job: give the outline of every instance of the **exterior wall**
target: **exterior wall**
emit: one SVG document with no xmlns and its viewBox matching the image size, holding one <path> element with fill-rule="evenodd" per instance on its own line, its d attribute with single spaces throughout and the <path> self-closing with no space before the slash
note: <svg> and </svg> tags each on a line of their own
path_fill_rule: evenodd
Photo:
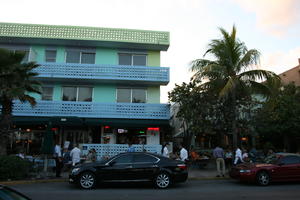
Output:
<svg viewBox="0 0 300 200">
<path fill-rule="evenodd" d="M 284 84 L 290 84 L 288 83 L 293 82 L 296 84 L 294 85 L 300 86 L 300 59 L 297 61 L 299 61 L 299 65 L 279 75 L 281 79 Z"/>
<path fill-rule="evenodd" d="M 148 51 L 148 55 L 147 62 L 148 60 L 147 65 L 150 66 L 160 66 L 160 52 L 158 51 Z"/>
<path fill-rule="evenodd" d="M 95 64 L 118 64 L 118 55 L 117 50 L 112 49 L 100 48 L 96 48 L 96 55 Z"/>
<path fill-rule="evenodd" d="M 153 87 L 148 87 L 147 92 L 147 103 L 160 103 L 160 86 L 157 86 Z"/>
<path fill-rule="evenodd" d="M 98 102 L 105 103 L 116 102 L 116 86 L 114 85 L 96 85 L 94 86 L 93 97 L 93 102 Z"/>
<path fill-rule="evenodd" d="M 33 50 L 36 55 L 35 60 L 37 62 L 44 62 L 45 58 L 45 47 L 41 45 L 33 45 L 32 47 L 31 45 L 31 50 Z"/>
</svg>

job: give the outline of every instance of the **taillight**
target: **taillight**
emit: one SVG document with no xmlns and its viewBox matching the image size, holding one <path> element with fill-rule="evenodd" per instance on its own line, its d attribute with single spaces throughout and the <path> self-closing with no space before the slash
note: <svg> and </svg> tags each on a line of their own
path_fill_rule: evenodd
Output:
<svg viewBox="0 0 300 200">
<path fill-rule="evenodd" d="M 178 164 L 177 167 L 183 170 L 187 169 L 187 166 L 184 164 Z"/>
</svg>

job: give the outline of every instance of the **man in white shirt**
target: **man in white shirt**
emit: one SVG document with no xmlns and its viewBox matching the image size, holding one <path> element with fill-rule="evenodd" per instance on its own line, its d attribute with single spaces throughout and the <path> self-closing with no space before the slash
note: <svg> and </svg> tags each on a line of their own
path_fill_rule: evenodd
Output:
<svg viewBox="0 0 300 200">
<path fill-rule="evenodd" d="M 168 149 L 169 143 L 167 143 L 163 146 L 162 151 L 162 155 L 165 157 L 169 158 L 169 150 Z"/>
<path fill-rule="evenodd" d="M 179 147 L 180 151 L 180 160 L 184 162 L 188 160 L 188 152 L 180 143 Z"/>
<path fill-rule="evenodd" d="M 74 166 L 79 163 L 80 163 L 81 150 L 78 148 L 76 144 L 75 144 L 73 149 L 71 150 L 70 155 L 72 159 L 72 165 Z"/>
<path fill-rule="evenodd" d="M 63 166 L 62 160 L 62 156 L 61 147 L 59 143 L 57 142 L 54 148 L 54 153 L 53 158 L 54 156 L 56 166 L 55 167 L 56 173 L 56 177 L 61 177 L 60 174 L 61 174 L 61 170 Z"/>
<path fill-rule="evenodd" d="M 235 154 L 234 166 L 235 165 L 243 162 L 242 153 L 241 149 L 238 147 L 237 148 Z"/>
</svg>

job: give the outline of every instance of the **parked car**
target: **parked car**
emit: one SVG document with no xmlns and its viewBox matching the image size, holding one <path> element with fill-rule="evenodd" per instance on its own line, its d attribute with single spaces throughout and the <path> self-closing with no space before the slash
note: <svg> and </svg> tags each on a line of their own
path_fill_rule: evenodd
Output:
<svg viewBox="0 0 300 200">
<path fill-rule="evenodd" d="M 188 176 L 187 167 L 185 163 L 181 161 L 174 160 L 155 154 L 144 152 L 136 152 L 134 153 L 122 153 L 117 155 L 106 161 L 100 162 L 81 164 L 73 168 L 69 177 L 69 182 L 77 184 L 85 189 L 89 189 L 95 187 L 96 183 L 109 181 L 113 181 L 117 182 L 122 181 L 152 181 L 156 187 L 161 188 L 165 188 L 169 187 L 173 183 L 182 182 L 186 181 Z"/>
<path fill-rule="evenodd" d="M 21 193 L 9 187 L 2 185 L 0 185 L 0 199 L 3 200 L 32 200 L 28 197 L 27 197 Z"/>
<path fill-rule="evenodd" d="M 286 153 L 278 153 L 271 156 L 267 157 L 264 163 L 243 163 L 233 167 L 230 172 L 230 176 L 241 181 L 246 182 L 255 182 L 260 185 L 264 186 L 268 185 L 272 182 L 296 181 L 300 181 L 300 155 L 296 154 Z"/>
</svg>

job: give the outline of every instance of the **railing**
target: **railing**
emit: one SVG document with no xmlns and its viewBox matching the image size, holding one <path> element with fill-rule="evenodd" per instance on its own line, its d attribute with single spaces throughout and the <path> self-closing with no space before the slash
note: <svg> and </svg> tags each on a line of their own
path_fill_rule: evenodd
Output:
<svg viewBox="0 0 300 200">
<path fill-rule="evenodd" d="M 56 101 L 37 101 L 36 106 L 32 108 L 29 103 L 22 103 L 18 101 L 15 101 L 13 111 L 13 115 L 18 116 L 31 116 L 50 117 L 54 116 L 65 117 L 72 117 L 95 118 L 110 118 L 133 119 L 170 119 L 170 112 L 168 104 L 156 104 L 134 103 L 107 103 L 85 102 Z"/>
<path fill-rule="evenodd" d="M 39 73 L 38 77 L 45 78 L 52 78 L 75 79 L 79 79 L 105 81 L 134 81 L 151 82 L 161 84 L 168 84 L 169 80 L 169 68 L 165 67 L 134 66 L 123 65 L 85 64 L 59 63 L 39 63 L 41 66 L 33 70 L 38 73 Z"/>
<path fill-rule="evenodd" d="M 101 159 L 114 156 L 120 153 L 122 153 L 127 152 L 128 146 L 127 144 L 82 144 L 83 154 L 84 155 L 86 155 L 90 149 L 95 149 L 97 153 L 97 160 L 101 160 Z M 135 149 L 136 152 L 142 152 L 144 151 L 152 153 L 160 154 L 162 146 L 158 144 L 156 145 L 132 145 Z"/>
</svg>

